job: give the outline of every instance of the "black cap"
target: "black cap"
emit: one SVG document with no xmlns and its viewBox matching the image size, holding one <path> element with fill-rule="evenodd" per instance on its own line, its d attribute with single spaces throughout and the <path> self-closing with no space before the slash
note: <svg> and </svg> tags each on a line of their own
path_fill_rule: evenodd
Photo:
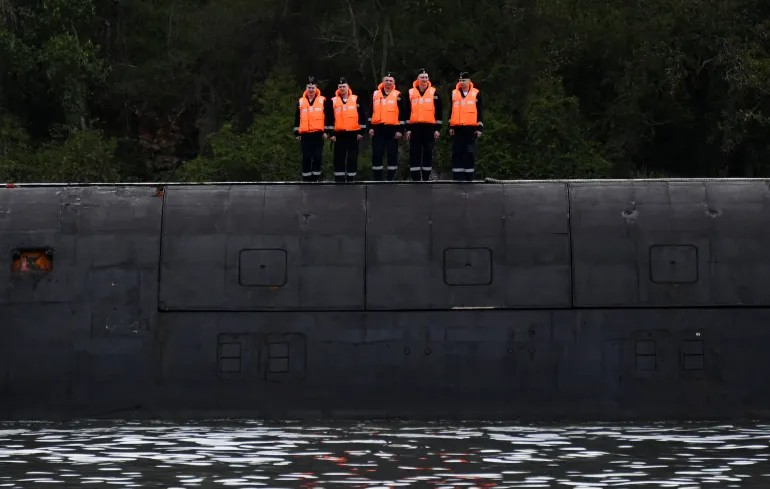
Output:
<svg viewBox="0 0 770 489">
<path fill-rule="evenodd" d="M 308 76 L 308 79 L 307 84 L 310 85 L 315 85 L 317 84 L 316 79 L 314 76 Z"/>
<path fill-rule="evenodd" d="M 395 76 L 394 72 L 390 71 L 387 71 L 384 76 L 385 77 L 391 77 L 395 78 Z"/>
<path fill-rule="evenodd" d="M 470 79 L 470 77 L 469 72 L 465 71 L 461 71 L 459 75 L 459 79 Z"/>
<path fill-rule="evenodd" d="M 340 77 L 339 80 L 339 84 L 347 84 L 348 82 L 346 78 L 344 77 Z"/>
<path fill-rule="evenodd" d="M 417 73 L 419 75 L 423 74 L 427 74 L 427 70 L 424 68 L 420 68 Z"/>
</svg>

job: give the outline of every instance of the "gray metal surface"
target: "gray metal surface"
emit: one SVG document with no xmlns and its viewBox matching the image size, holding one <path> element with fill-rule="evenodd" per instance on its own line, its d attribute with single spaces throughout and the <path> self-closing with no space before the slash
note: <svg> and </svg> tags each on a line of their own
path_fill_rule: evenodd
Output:
<svg viewBox="0 0 770 489">
<path fill-rule="evenodd" d="M 770 339 L 770 238 L 768 234 L 767 181 L 579 181 L 353 185 L 245 184 L 167 185 L 163 193 L 148 185 L 61 186 L 34 185 L 0 189 L 0 335 L 0 419 L 75 416 L 182 416 L 359 417 L 363 416 L 628 419 L 659 418 L 767 417 L 770 412 L 770 366 L 764 350 Z M 12 271 L 14 250 L 53 249 L 53 268 L 48 274 Z"/>
<path fill-rule="evenodd" d="M 595 307 L 608 306 L 665 306 L 770 305 L 770 289 L 765 285 L 770 275 L 770 231 L 767 225 L 770 208 L 770 191 L 765 183 L 751 182 L 606 184 L 596 182 L 570 185 L 575 305 Z"/>
<path fill-rule="evenodd" d="M 367 194 L 367 267 L 366 272 L 367 308 L 375 310 L 442 309 L 465 307 L 525 308 L 530 307 L 570 307 L 570 269 L 567 190 L 564 184 L 502 185 L 463 186 L 440 184 L 418 187 L 408 185 L 372 186 Z"/>
<path fill-rule="evenodd" d="M 88 410 L 97 396 L 104 411 L 132 403 L 138 393 L 150 383 L 153 373 L 153 332 L 157 323 L 158 256 L 162 202 L 153 188 L 92 188 L 17 188 L 0 190 L 0 243 L 4 273 L 0 274 L 0 333 L 2 337 L 0 344 L 0 413 L 13 412 L 21 416 L 27 409 L 64 414 L 78 409 Z M 12 250 L 43 247 L 53 248 L 53 270 L 47 275 L 19 276 L 11 273 Z"/>
<path fill-rule="evenodd" d="M 183 314 L 163 317 L 164 347 L 160 396 L 148 395 L 152 410 L 173 412 L 176 407 L 212 411 L 257 409 L 259 416 L 364 416 L 397 415 L 424 417 L 457 416 L 628 418 L 659 417 L 695 418 L 722 416 L 766 415 L 770 390 L 764 379 L 770 373 L 763 346 L 770 338 L 769 311 L 739 310 L 646 310 L 534 311 L 465 311 L 287 314 Z M 225 343 L 240 344 L 239 370 L 222 372 L 228 362 L 214 353 Z M 288 361 L 280 364 L 269 352 L 278 345 Z M 196 357 L 188 353 L 203 349 Z"/>
<path fill-rule="evenodd" d="M 365 206 L 365 189 L 360 186 L 303 186 L 283 187 L 260 185 L 231 187 L 179 187 L 168 190 L 164 209 L 161 272 L 160 309 L 170 311 L 208 310 L 221 311 L 333 309 L 363 309 Z"/>
</svg>

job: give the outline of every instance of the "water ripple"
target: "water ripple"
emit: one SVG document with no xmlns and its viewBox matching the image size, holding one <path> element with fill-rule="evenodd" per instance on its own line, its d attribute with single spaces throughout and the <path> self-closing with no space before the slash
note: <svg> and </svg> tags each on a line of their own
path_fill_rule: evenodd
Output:
<svg viewBox="0 0 770 489">
<path fill-rule="evenodd" d="M 118 422 L 34 423 L 0 423 L 0 487 L 80 487 L 87 486 L 207 488 L 222 487 L 360 487 L 370 489 L 385 487 L 489 487 L 512 488 L 559 487 L 589 488 L 644 487 L 692 488 L 697 487 L 770 487 L 770 426 L 699 425 L 685 424 L 552 426 L 536 425 L 409 423 L 339 423 L 322 426 L 304 426 L 300 424 L 218 420 L 205 423 Z"/>
</svg>

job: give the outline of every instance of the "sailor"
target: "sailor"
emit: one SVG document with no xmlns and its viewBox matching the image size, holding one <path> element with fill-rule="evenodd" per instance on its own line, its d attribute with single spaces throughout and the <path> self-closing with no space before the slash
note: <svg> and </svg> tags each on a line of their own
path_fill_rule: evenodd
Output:
<svg viewBox="0 0 770 489">
<path fill-rule="evenodd" d="M 434 142 L 439 139 L 442 125 L 442 101 L 436 89 L 431 83 L 427 72 L 424 68 L 419 70 L 417 78 L 413 83 L 413 87 L 408 90 L 409 101 L 407 105 L 406 138 L 410 143 L 410 176 L 413 181 L 428 181 L 432 171 L 432 162 L 434 146 Z"/>
<path fill-rule="evenodd" d="M 333 128 L 330 139 L 334 145 L 334 164 L 335 182 L 356 182 L 359 148 L 359 142 L 363 139 L 366 128 L 366 120 L 364 111 L 360 106 L 357 95 L 353 94 L 346 78 L 341 77 L 335 95 L 332 99 L 333 117 Z"/>
<path fill-rule="evenodd" d="M 298 101 L 295 114 L 294 135 L 300 143 L 302 158 L 302 180 L 308 182 L 316 182 L 320 180 L 322 167 L 322 157 L 324 141 L 328 136 L 326 131 L 331 128 L 327 122 L 329 112 L 326 99 L 318 89 L 315 77 L 310 76 L 303 94 Z"/>
<path fill-rule="evenodd" d="M 392 72 L 387 72 L 372 97 L 372 104 L 371 117 L 369 121 L 369 134 L 372 139 L 372 167 L 374 180 L 383 181 L 383 157 L 387 152 L 387 181 L 393 181 L 398 167 L 398 144 L 403 135 L 405 120 L 405 110 L 400 91 L 395 88 L 395 79 Z"/>
<path fill-rule="evenodd" d="M 449 120 L 449 133 L 453 140 L 452 162 L 453 180 L 458 181 L 472 181 L 474 176 L 476 155 L 476 140 L 481 137 L 483 126 L 483 110 L 481 94 L 471 81 L 468 72 L 461 72 L 456 87 L 452 93 L 452 101 Z"/>
</svg>

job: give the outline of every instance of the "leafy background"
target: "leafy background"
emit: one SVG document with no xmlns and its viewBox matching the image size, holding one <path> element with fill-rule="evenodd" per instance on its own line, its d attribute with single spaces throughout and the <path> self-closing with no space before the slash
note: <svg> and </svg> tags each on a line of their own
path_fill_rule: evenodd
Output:
<svg viewBox="0 0 770 489">
<path fill-rule="evenodd" d="M 279 0 L 0 0 L 0 181 L 104 182 L 108 181 L 297 180 L 300 163 L 299 145 L 291 136 L 295 102 L 309 73 L 320 78 L 322 91 L 330 95 L 339 76 L 348 76 L 355 93 L 369 95 L 385 71 L 396 71 L 398 88 L 408 89 L 418 68 L 426 68 L 446 101 L 459 71 L 469 71 L 485 97 L 486 131 L 479 143 L 478 177 L 525 178 L 716 176 L 764 177 L 770 175 L 770 3 L 765 0 L 448 0 L 329 0 L 322 2 Z M 437 147 L 435 167 L 442 177 L 449 176 L 449 143 L 445 133 Z M 365 141 L 360 166 L 366 176 L 370 147 Z M 331 152 L 326 147 L 325 171 L 330 178 Z"/>
</svg>

